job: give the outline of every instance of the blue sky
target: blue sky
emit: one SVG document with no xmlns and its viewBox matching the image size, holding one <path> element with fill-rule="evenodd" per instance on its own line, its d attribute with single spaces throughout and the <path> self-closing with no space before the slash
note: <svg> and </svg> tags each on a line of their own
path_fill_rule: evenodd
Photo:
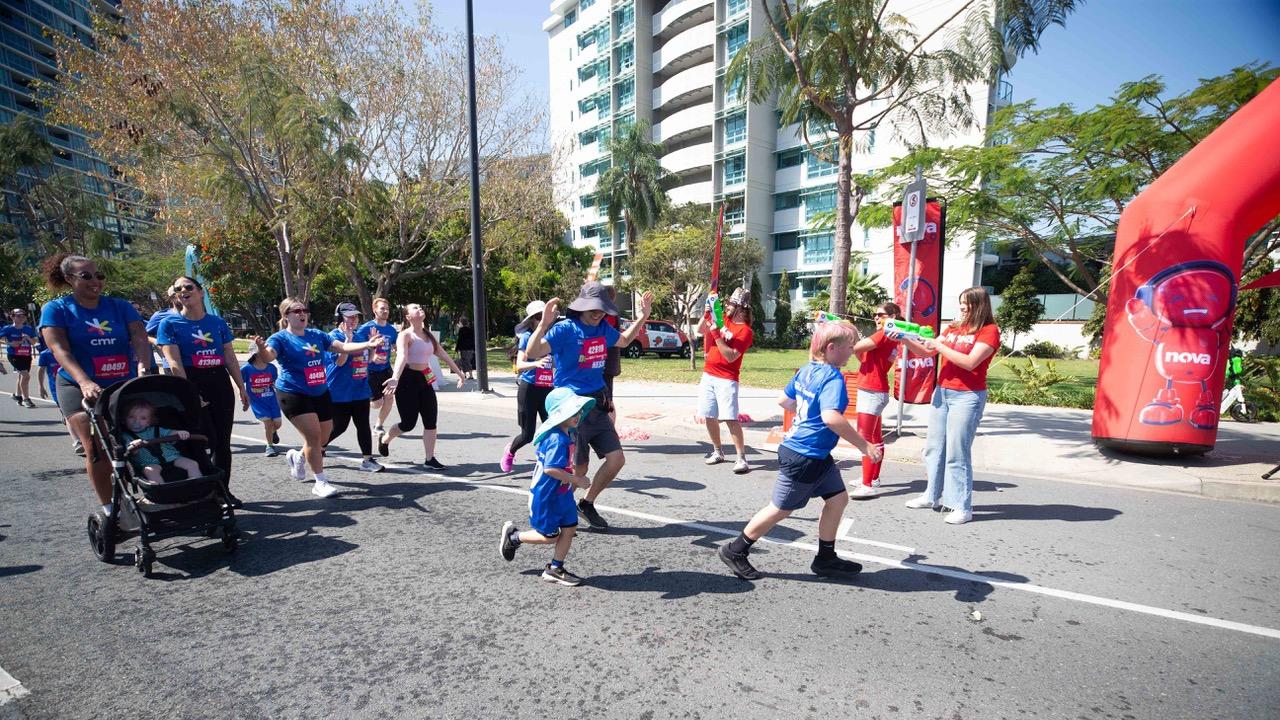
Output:
<svg viewBox="0 0 1280 720">
<path fill-rule="evenodd" d="M 1213 76 L 1255 59 L 1280 65 L 1280 0 L 1089 0 L 1068 19 L 1066 28 L 1053 27 L 1044 35 L 1040 54 L 1023 57 L 1011 74 L 1016 102 L 1036 98 L 1042 105 L 1068 102 L 1082 108 L 1105 101 L 1121 83 L 1153 74 L 1163 75 L 1173 94 L 1193 88 L 1199 78 Z M 473 0 L 477 32 L 505 38 L 510 55 L 524 65 L 527 83 L 545 99 L 548 91 L 547 46 L 541 23 L 549 14 L 546 0 Z M 447 27 L 465 27 L 465 0 L 435 0 L 433 4 L 438 21 Z"/>
</svg>

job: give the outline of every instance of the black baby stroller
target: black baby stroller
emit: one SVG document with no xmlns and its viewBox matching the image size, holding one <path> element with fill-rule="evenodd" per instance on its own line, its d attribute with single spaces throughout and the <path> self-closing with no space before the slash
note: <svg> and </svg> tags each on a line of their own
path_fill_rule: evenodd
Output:
<svg viewBox="0 0 1280 720">
<path fill-rule="evenodd" d="M 134 566 L 146 577 L 150 577 L 155 556 L 150 543 L 160 539 L 184 535 L 220 536 L 224 549 L 235 552 L 238 536 L 233 509 L 228 505 L 224 474 L 212 465 L 208 437 L 196 433 L 202 431 L 200 399 L 195 386 L 184 378 L 151 374 L 106 388 L 93 408 L 86 404 L 94 440 L 90 453 L 106 452 L 113 468 L 112 514 L 97 510 L 88 518 L 88 535 L 95 555 L 105 563 L 115 558 L 117 541 L 137 535 L 140 541 L 134 553 Z M 181 468 L 165 467 L 160 474 L 167 482 L 153 483 L 134 471 L 129 461 L 128 444 L 122 436 L 130 406 L 140 399 L 153 405 L 155 426 L 191 433 L 186 441 L 174 434 L 146 442 L 148 446 L 174 442 L 180 454 L 195 461 L 202 471 L 200 477 L 188 478 Z"/>
</svg>

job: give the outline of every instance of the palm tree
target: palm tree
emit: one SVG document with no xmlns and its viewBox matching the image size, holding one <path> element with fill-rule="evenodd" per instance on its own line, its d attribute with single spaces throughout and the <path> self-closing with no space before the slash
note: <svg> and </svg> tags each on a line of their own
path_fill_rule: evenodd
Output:
<svg viewBox="0 0 1280 720">
<path fill-rule="evenodd" d="M 643 122 L 621 126 L 607 144 L 611 157 L 611 166 L 599 176 L 596 188 L 597 201 L 607 205 L 609 230 L 611 234 L 619 221 L 624 222 L 627 257 L 634 255 L 637 235 L 654 226 L 670 202 L 660 184 L 666 174 L 658 159 L 664 151 L 663 143 L 650 142 L 650 129 L 647 123 Z M 616 260 L 610 260 L 616 272 Z M 614 272 L 614 284 L 618 280 Z"/>
<path fill-rule="evenodd" d="M 764 0 L 756 0 L 769 31 L 737 51 L 728 69 L 727 83 L 747 82 L 749 100 L 758 104 L 774 98 L 783 123 L 800 123 L 807 149 L 823 161 L 838 165 L 830 312 L 845 314 L 851 244 L 850 225 L 867 190 L 852 178 L 852 153 L 885 121 L 911 144 L 927 145 L 930 132 L 950 134 L 975 124 L 969 87 L 991 83 L 1023 53 L 1037 49 L 1040 36 L 1050 24 L 1061 24 L 1082 0 L 996 0 L 994 17 L 986 0 L 966 0 L 942 22 L 920 32 L 902 15 L 888 10 L 889 0 L 843 0 L 834 3 L 809 0 L 778 0 L 772 11 Z"/>
</svg>

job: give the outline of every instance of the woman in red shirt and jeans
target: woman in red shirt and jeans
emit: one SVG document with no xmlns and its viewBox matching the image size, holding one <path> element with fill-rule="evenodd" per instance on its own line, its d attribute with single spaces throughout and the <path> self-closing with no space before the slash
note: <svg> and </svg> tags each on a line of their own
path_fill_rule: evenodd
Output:
<svg viewBox="0 0 1280 720">
<path fill-rule="evenodd" d="M 944 520 L 950 524 L 962 524 L 972 519 L 972 496 L 973 480 L 971 448 L 987 399 L 987 371 L 996 350 L 1000 345 L 1000 332 L 994 321 L 988 294 L 982 287 L 972 287 L 962 292 L 959 299 L 960 317 L 947 326 L 937 340 L 926 340 L 922 343 L 905 341 L 912 351 L 940 358 L 937 385 L 932 400 L 925 457 L 927 484 L 924 494 L 906 502 L 907 507 L 951 510 Z"/>
<path fill-rule="evenodd" d="M 858 377 L 856 407 L 857 411 L 856 428 L 860 435 L 881 450 L 882 459 L 874 462 L 867 454 L 862 456 L 862 482 L 849 495 L 855 499 L 868 499 L 880 494 L 880 475 L 883 459 L 884 446 L 882 430 L 882 414 L 889 401 L 888 372 L 897 357 L 898 342 L 886 336 L 883 328 L 886 321 L 900 318 L 900 307 L 894 303 L 886 302 L 878 307 L 875 313 L 877 331 L 871 335 L 858 341 L 853 349 L 860 362 Z"/>
</svg>

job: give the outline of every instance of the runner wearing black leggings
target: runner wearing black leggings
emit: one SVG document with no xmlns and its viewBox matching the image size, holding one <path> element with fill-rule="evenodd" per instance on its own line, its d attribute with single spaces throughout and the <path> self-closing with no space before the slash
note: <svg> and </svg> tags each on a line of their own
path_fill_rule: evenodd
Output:
<svg viewBox="0 0 1280 720">
<path fill-rule="evenodd" d="M 221 317 L 207 313 L 203 288 L 195 278 L 180 276 L 173 281 L 172 289 L 179 311 L 161 320 L 155 341 L 167 359 L 173 374 L 188 379 L 195 385 L 205 405 L 203 409 L 212 431 L 212 447 L 215 465 L 223 472 L 229 487 L 232 461 L 231 438 L 235 412 L 235 396 L 231 390 L 234 384 L 240 399 L 241 409 L 249 409 L 249 399 L 235 355 L 231 330 Z M 232 507 L 239 508 L 242 502 L 227 490 L 227 498 Z"/>
<path fill-rule="evenodd" d="M 389 455 L 389 443 L 401 434 L 412 431 L 420 418 L 423 424 L 423 442 L 426 459 L 423 464 L 433 470 L 442 470 L 446 467 L 435 458 L 438 408 L 433 383 L 435 379 L 430 368 L 429 359 L 433 355 L 446 362 L 458 378 L 457 387 L 461 390 L 465 384 L 465 377 L 458 366 L 424 325 L 425 313 L 419 304 L 408 304 L 405 309 L 405 323 L 398 336 L 396 359 L 392 377 L 386 381 L 384 393 L 395 397 L 400 423 L 379 436 L 379 452 L 384 457 Z"/>
<path fill-rule="evenodd" d="M 326 372 L 332 404 L 333 425 L 326 447 L 345 432 L 349 425 L 354 424 L 359 447 L 363 456 L 361 469 L 370 472 L 380 472 L 385 468 L 372 457 L 372 437 L 369 422 L 370 399 L 371 394 L 368 376 L 370 351 L 350 354 L 332 353 L 327 354 Z M 338 305 L 334 314 L 340 325 L 329 334 L 335 340 L 345 342 L 366 342 L 369 338 L 368 331 L 359 327 L 360 311 L 353 303 L 345 302 Z"/>
<path fill-rule="evenodd" d="M 518 373 L 517 390 L 517 412 L 520 431 L 504 448 L 500 463 L 501 472 L 510 472 L 514 466 L 515 453 L 533 439 L 539 419 L 544 420 L 548 417 L 545 405 L 546 398 L 554 386 L 554 376 L 553 361 L 550 355 L 532 361 L 528 359 L 526 351 L 533 327 L 541 320 L 545 304 L 538 299 L 526 305 L 525 317 L 515 328 L 517 339 L 517 354 L 515 360 L 515 368 Z"/>
</svg>

